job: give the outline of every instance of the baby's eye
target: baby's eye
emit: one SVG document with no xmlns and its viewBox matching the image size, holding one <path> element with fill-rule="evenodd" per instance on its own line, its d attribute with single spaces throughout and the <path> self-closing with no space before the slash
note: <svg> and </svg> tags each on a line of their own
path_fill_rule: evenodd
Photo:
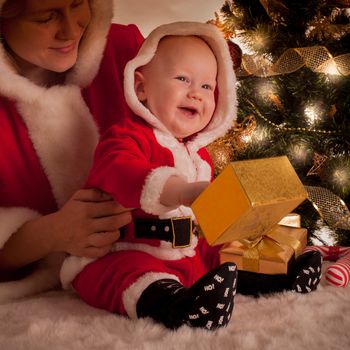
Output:
<svg viewBox="0 0 350 350">
<path fill-rule="evenodd" d="M 176 79 L 184 82 L 188 82 L 190 80 L 184 76 L 178 76 L 176 77 L 174 78 Z"/>
<path fill-rule="evenodd" d="M 213 90 L 213 87 L 209 84 L 204 84 L 203 83 L 202 88 L 209 90 Z"/>
</svg>

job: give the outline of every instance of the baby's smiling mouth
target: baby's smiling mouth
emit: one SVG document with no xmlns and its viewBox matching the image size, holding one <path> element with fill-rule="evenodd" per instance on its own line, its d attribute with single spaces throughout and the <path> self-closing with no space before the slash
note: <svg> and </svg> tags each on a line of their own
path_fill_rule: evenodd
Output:
<svg viewBox="0 0 350 350">
<path fill-rule="evenodd" d="M 179 110 L 183 113 L 188 116 L 193 116 L 197 114 L 198 112 L 196 108 L 192 107 L 179 107 Z"/>
</svg>

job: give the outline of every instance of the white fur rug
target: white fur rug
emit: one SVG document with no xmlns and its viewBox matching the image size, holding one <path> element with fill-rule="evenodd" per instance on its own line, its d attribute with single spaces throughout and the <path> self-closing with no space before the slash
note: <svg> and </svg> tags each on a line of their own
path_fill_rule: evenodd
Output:
<svg viewBox="0 0 350 350">
<path fill-rule="evenodd" d="M 293 350 L 297 349 L 320 350 L 324 349 L 341 350 L 350 349 L 350 287 L 342 288 L 321 285 L 317 291 L 307 295 L 301 295 L 290 292 L 257 299 L 236 295 L 235 308 L 229 326 L 216 332 L 192 329 L 185 326 L 176 331 L 170 331 L 148 319 L 134 321 L 99 310 L 87 306 L 74 295 L 66 292 L 51 292 L 6 304 L 0 306 L 0 350 L 103 350 L 137 349 L 144 350 L 183 349 L 190 350 L 194 349 L 223 350 L 229 349 L 260 350 Z"/>
</svg>

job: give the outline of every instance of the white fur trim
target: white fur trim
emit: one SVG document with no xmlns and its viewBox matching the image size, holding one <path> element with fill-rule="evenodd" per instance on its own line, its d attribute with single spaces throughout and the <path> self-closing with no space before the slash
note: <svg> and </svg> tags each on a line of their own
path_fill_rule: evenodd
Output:
<svg viewBox="0 0 350 350">
<path fill-rule="evenodd" d="M 33 273 L 27 277 L 21 280 L 8 282 L 0 283 L 0 303 L 8 302 L 8 301 L 32 295 L 49 290 L 59 287 L 59 269 L 62 263 L 63 258 L 63 254 L 51 254 L 51 255 L 40 261 L 39 265 Z"/>
<path fill-rule="evenodd" d="M 134 88 L 134 73 L 136 69 L 148 63 L 153 57 L 157 49 L 160 39 L 169 35 L 195 35 L 204 39 L 211 48 L 218 62 L 218 78 L 217 76 L 219 94 L 216 109 L 209 125 L 188 144 L 191 152 L 207 145 L 226 133 L 236 118 L 237 108 L 235 84 L 236 84 L 236 79 L 228 46 L 221 32 L 214 25 L 195 22 L 176 22 L 157 27 L 147 38 L 143 44 L 137 56 L 126 65 L 124 73 L 124 88 L 126 100 L 133 112 L 140 116 L 155 128 L 163 132 L 170 134 L 166 128 L 137 98 Z"/>
<path fill-rule="evenodd" d="M 140 198 L 140 203 L 141 209 L 150 214 L 157 215 L 163 214 L 174 208 L 167 207 L 160 203 L 160 196 L 164 186 L 168 179 L 172 176 L 177 176 L 186 179 L 177 169 L 171 167 L 167 167 L 163 166 L 155 169 L 150 172 L 146 178 Z"/>
<path fill-rule="evenodd" d="M 38 266 L 32 274 L 22 280 L 0 283 L 0 303 L 7 302 L 7 301 L 31 295 L 57 287 L 59 284 L 58 271 L 63 259 L 63 254 L 52 254 L 41 261 L 40 261 Z M 15 232 L 26 222 L 37 218 L 41 216 L 38 212 L 26 208 L 18 207 L 2 208 L 0 210 L 0 248 L 2 248 L 5 243 L 11 236 Z"/>
<path fill-rule="evenodd" d="M 21 207 L 10 207 L 6 208 L 2 207 L 0 209 L 0 250 L 11 236 L 14 233 L 26 222 L 37 218 L 41 216 L 39 213 L 33 210 Z"/>
<path fill-rule="evenodd" d="M 185 257 L 192 257 L 196 254 L 195 249 L 198 243 L 198 238 L 194 235 L 191 236 L 191 246 L 184 248 L 172 248 L 172 243 L 161 241 L 160 246 L 151 246 L 146 244 L 126 242 L 118 242 L 114 244 L 112 251 L 116 251 L 135 250 L 144 252 L 162 260 L 179 260 Z M 73 256 L 69 256 L 64 260 L 59 273 L 62 286 L 65 290 L 71 288 L 71 283 L 74 279 L 76 275 L 80 273 L 84 268 L 86 266 L 96 259 Z"/>
<path fill-rule="evenodd" d="M 69 288 L 71 283 L 77 274 L 79 274 L 84 268 L 86 266 L 95 260 L 96 259 L 82 257 L 72 256 L 68 256 L 64 261 L 61 267 L 60 272 L 60 279 L 62 286 L 65 290 Z"/>
<path fill-rule="evenodd" d="M 49 89 L 44 90 L 40 97 L 30 102 L 18 103 L 18 108 L 28 129 L 29 134 L 35 149 L 48 177 L 55 197 L 59 206 L 66 202 L 73 193 L 82 186 L 90 168 L 94 150 L 99 138 L 97 127 L 81 95 L 79 87 L 75 86 L 55 86 Z"/>
<path fill-rule="evenodd" d="M 196 150 L 190 149 L 188 148 L 188 144 L 181 143 L 175 138 L 158 130 L 154 130 L 155 136 L 159 144 L 171 151 L 174 158 L 174 167 L 185 176 L 188 182 L 205 181 L 211 181 L 211 170 L 210 165 L 199 156 Z"/>
<path fill-rule="evenodd" d="M 97 73 L 99 68 L 106 42 L 108 31 L 109 30 L 113 15 L 113 7 L 114 1 L 110 0 L 90 0 L 90 3 L 92 15 L 92 19 L 85 33 L 79 48 L 79 56 L 76 64 L 67 77 L 67 83 L 79 85 L 81 87 L 85 87 L 90 83 Z"/>
<path fill-rule="evenodd" d="M 128 315 L 132 319 L 138 319 L 136 308 L 137 303 L 141 296 L 141 295 L 146 288 L 153 283 L 162 279 L 171 279 L 180 282 L 179 278 L 175 275 L 170 274 L 166 273 L 154 272 L 147 273 L 141 277 L 124 291 L 122 296 L 124 307 Z"/>
</svg>

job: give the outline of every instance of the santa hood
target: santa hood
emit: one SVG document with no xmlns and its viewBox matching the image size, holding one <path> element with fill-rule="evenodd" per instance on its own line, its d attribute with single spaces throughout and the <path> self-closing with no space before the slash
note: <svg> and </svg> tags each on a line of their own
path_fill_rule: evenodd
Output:
<svg viewBox="0 0 350 350">
<path fill-rule="evenodd" d="M 126 100 L 129 106 L 135 114 L 141 117 L 156 129 L 168 134 L 171 134 L 164 125 L 137 98 L 134 87 L 134 76 L 135 70 L 151 61 L 156 52 L 159 43 L 162 38 L 166 36 L 197 36 L 203 39 L 209 46 L 213 52 L 216 58 L 218 66 L 217 82 L 218 92 L 217 102 L 215 111 L 210 123 L 187 144 L 188 148 L 194 151 L 209 144 L 219 137 L 224 135 L 232 125 L 236 117 L 236 94 L 235 90 L 236 78 L 228 46 L 221 31 L 215 25 L 196 22 L 176 22 L 157 27 L 146 39 L 141 47 L 137 56 L 126 65 L 124 75 L 124 87 Z"/>
<path fill-rule="evenodd" d="M 79 53 L 77 62 L 68 74 L 66 79 L 66 83 L 76 85 L 80 87 L 85 87 L 92 81 L 98 70 L 106 40 L 107 33 L 110 25 L 113 14 L 113 2 L 109 0 L 90 0 L 91 12 L 91 21 L 83 37 L 79 47 Z M 2 43 L 0 43 L 0 94 L 18 101 L 31 101 L 42 93 L 47 88 L 38 85 L 21 76 L 15 71 L 8 58 Z M 0 0 L 0 11 L 6 1 Z"/>
</svg>

